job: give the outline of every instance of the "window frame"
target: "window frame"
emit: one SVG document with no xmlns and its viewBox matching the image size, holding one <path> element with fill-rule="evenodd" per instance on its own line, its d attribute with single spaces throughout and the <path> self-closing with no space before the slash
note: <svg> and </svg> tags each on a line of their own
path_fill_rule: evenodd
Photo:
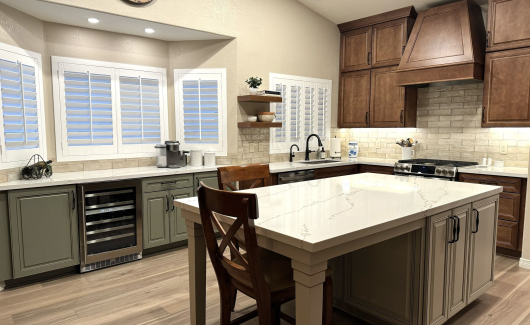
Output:
<svg viewBox="0 0 530 325">
<path fill-rule="evenodd" d="M 146 150 L 147 144 L 131 144 L 131 146 L 141 146 L 139 150 L 124 150 L 122 140 L 121 110 L 120 91 L 120 72 L 127 71 L 148 75 L 156 74 L 160 74 L 160 117 L 161 143 L 169 139 L 168 125 L 167 70 L 163 68 L 134 65 L 110 62 L 89 60 L 65 57 L 52 56 L 52 73 L 53 85 L 54 119 L 56 138 L 57 162 L 99 160 L 129 158 L 156 157 L 156 152 L 154 149 L 155 144 L 148 144 L 154 148 L 151 152 L 141 152 Z M 92 66 L 96 71 L 100 69 L 108 69 L 112 70 L 111 78 L 113 126 L 113 152 L 103 154 L 73 155 L 69 153 L 66 132 L 66 108 L 64 105 L 64 66 L 71 66 L 83 67 Z M 104 146 L 94 146 L 96 149 Z"/>
<path fill-rule="evenodd" d="M 332 80 L 273 73 L 269 73 L 269 89 L 276 90 L 276 80 L 289 81 L 286 92 L 288 95 L 285 100 L 287 104 L 285 117 L 287 119 L 282 123 L 286 126 L 285 129 L 286 139 L 284 143 L 275 142 L 275 138 L 276 128 L 270 128 L 270 146 L 269 154 L 289 153 L 292 145 L 298 145 L 302 151 L 305 150 L 305 144 L 307 137 L 305 130 L 305 120 L 306 122 L 305 109 L 306 105 L 305 98 L 305 90 L 306 86 L 315 86 L 315 96 L 317 103 L 311 110 L 318 111 L 318 90 L 320 86 L 324 87 L 329 91 L 326 99 L 327 103 L 327 109 L 325 119 L 325 136 L 322 142 L 325 149 L 329 149 L 331 132 L 331 116 L 332 94 Z M 301 99 L 299 103 L 299 112 L 298 112 L 300 127 L 298 131 L 299 137 L 298 141 L 292 141 L 291 136 L 291 91 L 290 87 L 294 85 L 300 87 L 299 95 Z M 310 142 L 309 147 L 314 151 L 318 146 L 317 140 L 313 137 Z M 318 132 L 318 119 L 313 122 L 314 133 Z M 277 103 L 270 103 L 270 111 L 275 112 Z"/>
<path fill-rule="evenodd" d="M 227 134 L 227 121 L 228 117 L 227 98 L 227 72 L 226 68 L 201 68 L 197 69 L 174 69 L 174 83 L 175 105 L 175 132 L 176 138 L 180 143 L 180 147 L 184 150 L 199 150 L 215 152 L 217 156 L 227 156 L 228 149 Z M 193 74 L 200 74 L 204 75 L 213 74 L 220 74 L 220 87 L 218 104 L 222 105 L 218 109 L 219 114 L 218 118 L 219 124 L 219 144 L 213 146 L 209 144 L 187 144 L 184 140 L 183 108 L 181 102 L 182 94 L 182 90 L 180 87 L 181 76 L 190 75 Z"/>
<path fill-rule="evenodd" d="M 37 98 L 37 106 L 39 137 L 39 149 L 22 149 L 13 156 L 15 156 L 12 160 L 8 160 L 8 156 L 5 144 L 5 138 L 3 117 L 2 106 L 0 105 L 0 170 L 5 169 L 14 168 L 26 165 L 31 156 L 35 154 L 41 155 L 47 161 L 47 153 L 44 96 L 43 78 L 42 61 L 42 54 L 3 43 L 0 43 L 0 52 L 6 52 L 7 56 L 15 58 L 22 63 L 29 60 L 34 60 Z M 3 103 L 0 97 L 0 104 Z"/>
</svg>

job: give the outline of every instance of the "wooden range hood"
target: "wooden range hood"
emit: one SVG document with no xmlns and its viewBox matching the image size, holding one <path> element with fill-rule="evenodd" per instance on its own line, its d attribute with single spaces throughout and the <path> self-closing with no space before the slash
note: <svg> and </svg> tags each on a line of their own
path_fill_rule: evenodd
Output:
<svg viewBox="0 0 530 325">
<path fill-rule="evenodd" d="M 403 86 L 424 84 L 438 82 L 475 79 L 484 80 L 484 70 L 486 39 L 486 33 L 481 8 L 471 0 L 465 0 L 426 10 L 420 12 L 418 16 L 403 54 L 397 73 L 397 84 Z"/>
</svg>

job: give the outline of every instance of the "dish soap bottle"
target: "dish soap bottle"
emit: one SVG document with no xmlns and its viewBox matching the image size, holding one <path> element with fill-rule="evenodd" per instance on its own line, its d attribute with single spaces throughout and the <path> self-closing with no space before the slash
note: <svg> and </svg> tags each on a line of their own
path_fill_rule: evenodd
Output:
<svg viewBox="0 0 530 325">
<path fill-rule="evenodd" d="M 351 141 L 349 142 L 348 153 L 348 157 L 351 158 L 357 158 L 359 151 L 359 149 L 357 141 Z"/>
<path fill-rule="evenodd" d="M 317 159 L 326 159 L 326 154 L 325 150 L 323 146 L 322 146 L 318 148 L 317 153 Z"/>
</svg>

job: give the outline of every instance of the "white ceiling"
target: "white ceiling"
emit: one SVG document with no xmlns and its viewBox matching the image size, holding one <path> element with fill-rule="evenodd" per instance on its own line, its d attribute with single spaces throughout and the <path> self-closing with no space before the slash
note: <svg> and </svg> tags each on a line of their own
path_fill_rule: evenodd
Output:
<svg viewBox="0 0 530 325">
<path fill-rule="evenodd" d="M 456 1 L 446 0 L 297 0 L 326 18 L 337 24 L 346 22 L 374 15 L 408 6 L 413 5 L 418 12 L 425 9 L 434 7 Z M 488 0 L 475 0 L 481 5 L 487 4 Z"/>
<path fill-rule="evenodd" d="M 228 39 L 232 37 L 185 28 L 157 23 L 116 15 L 99 12 L 53 3 L 36 0 L 0 0 L 3 3 L 20 11 L 24 12 L 41 20 L 81 27 L 152 38 L 168 41 L 203 40 L 222 39 Z M 101 21 L 97 24 L 89 24 L 87 18 L 96 18 Z M 151 28 L 156 31 L 152 34 L 146 34 L 144 28 Z"/>
</svg>

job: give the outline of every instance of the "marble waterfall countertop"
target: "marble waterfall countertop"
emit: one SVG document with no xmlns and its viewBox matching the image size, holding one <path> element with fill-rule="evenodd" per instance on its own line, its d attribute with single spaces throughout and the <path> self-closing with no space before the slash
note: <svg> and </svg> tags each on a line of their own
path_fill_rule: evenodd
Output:
<svg viewBox="0 0 530 325">
<path fill-rule="evenodd" d="M 253 189 L 243 191 L 258 194 L 259 217 L 255 222 L 257 233 L 290 245 L 312 252 L 318 251 L 404 224 L 485 198 L 501 193 L 502 187 L 469 183 L 449 182 L 420 178 L 411 178 L 368 173 Z M 175 200 L 174 205 L 195 213 L 199 213 L 197 197 Z M 229 217 L 219 216 L 220 220 Z"/>
</svg>

